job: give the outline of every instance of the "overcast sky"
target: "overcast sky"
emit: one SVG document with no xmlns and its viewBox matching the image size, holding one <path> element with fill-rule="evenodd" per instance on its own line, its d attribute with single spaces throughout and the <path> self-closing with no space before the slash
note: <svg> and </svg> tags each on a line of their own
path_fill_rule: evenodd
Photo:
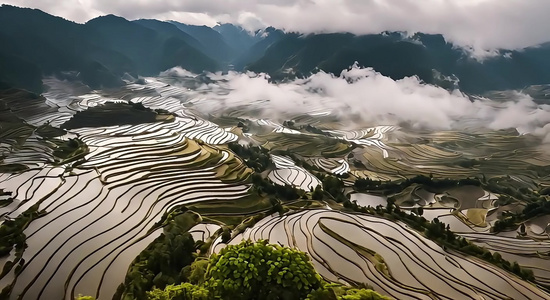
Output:
<svg viewBox="0 0 550 300">
<path fill-rule="evenodd" d="M 213 26 L 218 22 L 238 23 L 251 30 L 270 25 L 278 28 L 306 33 L 315 32 L 335 32 L 346 31 L 358 34 L 378 33 L 382 31 L 399 31 L 433 33 L 440 33 L 457 45 L 487 50 L 498 48 L 517 49 L 550 41 L 550 0 L 270 0 L 61 0 L 9 0 L 2 3 L 41 9 L 49 13 L 82 23 L 99 15 L 114 14 L 122 16 L 128 19 L 153 18 Z"/>
</svg>

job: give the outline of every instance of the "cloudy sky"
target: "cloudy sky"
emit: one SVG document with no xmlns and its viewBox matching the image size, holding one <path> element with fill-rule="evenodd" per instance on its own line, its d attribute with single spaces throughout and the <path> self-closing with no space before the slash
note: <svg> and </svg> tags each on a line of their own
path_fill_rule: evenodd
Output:
<svg viewBox="0 0 550 300">
<path fill-rule="evenodd" d="M 114 14 L 130 19 L 150 18 L 178 20 L 185 23 L 214 25 L 218 22 L 238 23 L 251 30 L 268 25 L 288 30 L 307 33 L 314 32 L 334 32 L 347 31 L 358 34 L 378 33 L 384 30 L 433 33 L 441 33 L 450 41 L 461 46 L 487 50 L 498 48 L 517 49 L 550 41 L 550 0 L 245 0 L 93 0 L 9 0 L 2 3 L 37 8 L 81 23 L 99 15 Z"/>
</svg>

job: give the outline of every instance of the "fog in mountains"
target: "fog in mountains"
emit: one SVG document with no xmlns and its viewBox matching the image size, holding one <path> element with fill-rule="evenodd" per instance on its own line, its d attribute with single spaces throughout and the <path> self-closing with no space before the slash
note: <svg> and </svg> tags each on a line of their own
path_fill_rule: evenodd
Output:
<svg viewBox="0 0 550 300">
<path fill-rule="evenodd" d="M 138 0 L 118 1 L 96 0 L 69 0 L 65 1 L 43 0 L 39 1 L 27 0 L 8 0 L 3 2 L 15 5 L 38 7 L 50 13 L 83 23 L 100 15 L 115 14 L 129 19 L 150 18 L 165 20 L 174 20 L 185 23 L 214 26 L 217 22 L 239 24 L 250 30 L 255 30 L 269 26 L 304 33 L 325 33 L 350 32 L 358 35 L 375 34 L 384 31 L 422 32 L 432 34 L 442 34 L 447 41 L 472 50 L 477 55 L 491 54 L 493 49 L 519 49 L 547 42 L 550 19 L 547 15 L 550 10 L 550 2 L 546 0 L 510 0 L 506 1 L 498 0 L 379 0 L 375 1 L 359 0 L 312 1 L 286 0 L 265 1 L 261 0 L 240 1 L 228 0 L 194 1 L 168 1 Z"/>
<path fill-rule="evenodd" d="M 475 59 L 465 50 L 447 41 L 443 35 L 418 33 L 413 35 L 386 31 L 378 34 L 360 35 L 349 33 L 304 34 L 284 31 L 271 27 L 265 28 L 253 34 L 238 26 L 227 24 L 210 27 L 147 19 L 129 20 L 113 15 L 97 17 L 82 25 L 37 10 L 3 5 L 0 9 L 0 41 L 3 46 L 0 50 L 0 85 L 22 88 L 39 93 L 44 91 L 41 80 L 45 75 L 81 81 L 95 89 L 115 87 L 124 84 L 121 78 L 155 75 L 176 65 L 196 73 L 235 70 L 269 74 L 274 82 L 293 78 L 306 78 L 320 70 L 337 75 L 355 62 L 364 67 L 372 67 L 378 72 L 395 80 L 416 76 L 425 82 L 451 90 L 457 88 L 465 92 L 479 94 L 495 90 L 522 89 L 531 85 L 550 83 L 550 43 L 543 44 L 519 50 L 494 50 L 494 56 L 481 60 Z"/>
<path fill-rule="evenodd" d="M 0 42 L 4 45 L 0 50 L 0 87 L 22 88 L 39 93 L 44 91 L 42 77 L 49 76 L 82 82 L 94 89 L 117 87 L 143 76 L 155 76 L 167 69 L 180 67 L 196 74 L 208 74 L 216 83 L 204 86 L 204 96 L 219 100 L 207 106 L 214 109 L 220 105 L 235 107 L 259 100 L 268 100 L 261 109 L 267 114 L 300 113 L 329 110 L 338 113 L 344 120 L 367 119 L 373 123 L 407 124 L 416 128 L 453 129 L 470 126 L 480 126 L 492 129 L 517 128 L 521 133 L 530 132 L 548 138 L 549 126 L 544 127 L 550 121 L 548 103 L 550 92 L 542 85 L 550 83 L 550 43 L 518 50 L 497 50 L 495 56 L 479 61 L 440 34 L 423 34 L 406 35 L 401 32 L 388 32 L 366 35 L 347 33 L 306 34 L 287 32 L 271 27 L 251 34 L 241 27 L 229 24 L 210 27 L 147 19 L 129 20 L 113 15 L 98 17 L 81 25 L 37 10 L 3 5 L 0 9 Z M 230 89 L 230 93 L 222 97 L 218 96 L 219 89 Z M 470 95 L 482 95 L 499 101 L 492 101 Z M 510 90 L 504 94 L 493 91 Z M 167 73 L 181 71 L 177 68 Z"/>
<path fill-rule="evenodd" d="M 371 68 L 363 68 L 355 65 L 336 76 L 321 71 L 304 79 L 296 79 L 283 83 L 269 83 L 268 75 L 264 74 L 230 72 L 224 76 L 220 73 L 206 75 L 212 82 L 201 84 L 193 98 L 194 107 L 204 113 L 218 113 L 239 110 L 253 111 L 251 117 L 274 119 L 278 118 L 280 122 L 301 114 L 329 112 L 338 116 L 350 129 L 354 127 L 354 120 L 367 121 L 379 125 L 403 125 L 421 129 L 448 130 L 470 128 L 504 129 L 515 128 L 521 133 L 531 133 L 542 137 L 545 142 L 550 142 L 549 126 L 550 120 L 550 105 L 535 103 L 529 95 L 516 92 L 510 99 L 495 101 L 486 98 L 469 96 L 457 90 L 449 91 L 437 86 L 426 84 L 415 77 L 408 77 L 398 80 L 382 75 Z M 179 77 L 183 80 L 195 76 L 190 72 L 177 67 L 160 74 L 163 76 Z"/>
</svg>

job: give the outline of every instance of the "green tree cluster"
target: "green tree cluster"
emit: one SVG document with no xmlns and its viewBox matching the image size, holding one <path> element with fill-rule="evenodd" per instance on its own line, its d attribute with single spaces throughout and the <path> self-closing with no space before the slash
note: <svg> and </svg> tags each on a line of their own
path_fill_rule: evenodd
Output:
<svg viewBox="0 0 550 300">
<path fill-rule="evenodd" d="M 225 247 L 218 255 L 213 255 L 207 274 L 209 278 L 205 285 L 216 295 L 224 299 L 228 298 L 235 299 L 304 299 L 311 291 L 321 287 L 321 278 L 316 272 L 308 257 L 305 253 L 289 248 L 268 244 L 266 240 L 255 243 L 245 241 L 238 245 Z"/>
<path fill-rule="evenodd" d="M 198 222 L 198 215 L 186 210 L 185 208 L 181 208 L 164 217 L 163 226 L 163 233 L 141 253 L 132 263 L 126 276 L 124 284 L 120 286 L 113 298 L 128 300 L 133 299 L 142 300 L 147 299 L 146 292 L 150 290 L 154 287 L 164 287 L 171 284 L 177 284 L 187 279 L 185 273 L 181 271 L 193 262 L 198 245 L 187 231 Z"/>
<path fill-rule="evenodd" d="M 324 192 L 321 185 L 317 185 L 313 191 L 311 196 L 313 200 L 323 200 L 324 196 Z"/>
<path fill-rule="evenodd" d="M 251 176 L 252 183 L 258 194 L 266 194 L 270 196 L 274 196 L 282 200 L 295 200 L 301 197 L 302 192 L 290 185 L 282 185 L 274 184 L 269 180 L 264 178 L 260 175 L 256 173 Z"/>
<path fill-rule="evenodd" d="M 324 176 L 322 179 L 322 183 L 324 191 L 325 191 L 331 195 L 337 202 L 343 202 L 347 200 L 343 193 L 344 184 L 341 179 L 337 177 L 328 175 L 330 176 Z"/>
<path fill-rule="evenodd" d="M 189 281 L 178 285 L 171 284 L 162 289 L 156 288 L 146 294 L 149 300 L 202 300 L 221 299 L 292 300 L 308 299 L 315 300 L 364 300 L 368 299 L 379 300 L 390 299 L 368 289 L 355 289 L 336 284 L 327 284 L 315 270 L 309 258 L 306 253 L 286 247 L 270 244 L 266 241 L 259 241 L 255 243 L 248 241 L 244 241 L 237 245 L 231 245 L 221 250 L 218 255 L 214 255 L 209 259 L 197 258 L 186 271 L 192 273 L 188 277 Z"/>
<path fill-rule="evenodd" d="M 307 298 L 309 300 L 388 300 L 392 298 L 382 295 L 370 289 L 360 288 L 352 288 L 344 286 L 338 284 L 334 284 L 324 283 L 322 288 L 316 290 L 309 294 Z"/>
<path fill-rule="evenodd" d="M 269 155 L 269 151 L 267 149 L 257 146 L 258 147 L 250 146 L 244 146 L 236 142 L 228 144 L 229 149 L 242 159 L 248 167 L 253 168 L 256 172 L 260 173 L 266 170 L 272 164 L 271 159 Z"/>
<path fill-rule="evenodd" d="M 387 195 L 395 194 L 414 184 L 422 185 L 436 189 L 447 188 L 456 186 L 471 185 L 479 186 L 482 185 L 481 181 L 476 178 L 468 178 L 456 180 L 454 179 L 436 179 L 432 177 L 428 177 L 423 175 L 419 175 L 414 177 L 402 180 L 388 181 L 372 180 L 368 178 L 360 178 L 355 181 L 354 186 L 359 192 L 372 191 L 382 191 Z"/>
<path fill-rule="evenodd" d="M 188 283 L 181 283 L 183 284 L 175 285 L 172 284 L 167 286 L 163 290 L 159 289 L 155 289 L 147 293 L 147 299 L 152 300 L 207 300 L 211 299 L 209 295 L 209 291 L 202 287 Z"/>
</svg>

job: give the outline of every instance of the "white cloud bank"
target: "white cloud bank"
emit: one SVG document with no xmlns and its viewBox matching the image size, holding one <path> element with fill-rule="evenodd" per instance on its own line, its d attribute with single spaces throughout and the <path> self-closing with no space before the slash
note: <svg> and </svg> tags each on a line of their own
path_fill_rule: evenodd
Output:
<svg viewBox="0 0 550 300">
<path fill-rule="evenodd" d="M 38 8 L 81 23 L 99 15 L 113 13 L 130 19 L 145 18 L 173 19 L 194 24 L 205 24 L 211 26 L 218 22 L 227 22 L 238 23 L 249 29 L 256 29 L 261 24 L 305 33 L 318 32 L 340 32 L 344 31 L 360 34 L 378 33 L 382 31 L 397 31 L 435 33 L 441 33 L 450 41 L 460 46 L 486 52 L 496 48 L 511 49 L 518 49 L 550 41 L 550 1 L 546 0 L 270 0 L 183 0 L 179 1 L 167 0 L 129 0 L 123 1 L 101 0 L 8 0 L 3 3 Z"/>
<path fill-rule="evenodd" d="M 495 101 L 482 98 L 473 100 L 458 91 L 450 92 L 439 87 L 422 83 L 414 76 L 396 81 L 376 72 L 372 69 L 354 66 L 337 76 L 319 72 L 305 79 L 297 79 L 284 83 L 269 83 L 267 75 L 248 73 L 211 74 L 208 76 L 216 82 L 202 85 L 194 98 L 195 108 L 206 113 L 227 111 L 229 108 L 250 110 L 256 118 L 278 119 L 282 121 L 298 114 L 329 111 L 351 125 L 357 122 L 379 125 L 406 124 L 415 128 L 442 130 L 468 128 L 478 128 L 499 129 L 516 128 L 521 133 L 533 133 L 550 142 L 550 105 L 538 105 L 527 95 L 516 93 L 511 99 Z M 180 68 L 173 68 L 161 74 L 185 77 L 191 74 Z"/>
</svg>

